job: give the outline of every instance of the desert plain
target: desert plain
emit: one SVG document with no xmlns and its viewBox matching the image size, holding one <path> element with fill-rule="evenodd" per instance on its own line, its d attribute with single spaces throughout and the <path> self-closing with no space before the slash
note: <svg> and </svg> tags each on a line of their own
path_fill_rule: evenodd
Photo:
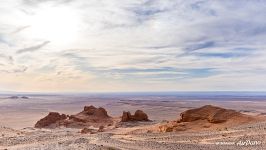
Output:
<svg viewBox="0 0 266 150">
<path fill-rule="evenodd" d="M 7 150 L 55 150 L 53 149 L 63 150 L 67 149 L 71 150 L 75 149 L 108 150 L 183 150 L 224 150 L 238 149 L 245 150 L 262 150 L 266 149 L 266 97 L 262 96 L 189 96 L 189 97 L 177 95 L 139 94 L 131 94 L 119 95 L 114 94 L 100 95 L 95 94 L 89 95 L 76 94 L 62 95 L 40 95 L 15 96 L 5 95 L 0 95 L 0 149 Z M 104 125 L 100 132 L 98 126 L 90 125 L 86 126 L 87 132 L 83 132 L 84 126 L 80 127 L 76 126 L 50 126 L 39 128 L 35 127 L 36 122 L 48 115 L 51 112 L 57 112 L 70 115 L 77 114 L 82 111 L 85 106 L 92 106 L 96 108 L 103 107 L 114 123 Z M 121 117 L 124 111 L 133 113 L 137 110 L 141 110 L 147 114 L 149 121 L 132 121 L 122 122 Z M 189 110 L 194 110 L 202 107 L 208 109 L 209 107 L 214 109 L 215 114 L 207 115 L 212 118 L 202 119 L 202 115 L 195 114 L 184 116 L 179 115 Z M 222 122 L 210 120 L 216 117 L 221 111 L 226 110 L 225 115 L 219 116 Z M 206 110 L 201 109 L 196 112 L 206 114 Z M 226 120 L 220 117 L 226 117 L 234 114 L 230 119 Z M 190 119 L 194 116 L 194 120 Z"/>
</svg>

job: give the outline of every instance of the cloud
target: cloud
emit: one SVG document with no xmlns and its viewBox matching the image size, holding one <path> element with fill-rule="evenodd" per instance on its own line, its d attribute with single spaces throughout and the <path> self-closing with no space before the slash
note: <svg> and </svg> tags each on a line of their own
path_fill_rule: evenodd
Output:
<svg viewBox="0 0 266 150">
<path fill-rule="evenodd" d="M 4 35 L 3 34 L 2 36 L 0 32 L 0 45 L 2 43 L 9 45 L 9 42 L 5 39 Z"/>
<path fill-rule="evenodd" d="M 215 42 L 211 41 L 206 41 L 208 42 L 203 42 L 188 46 L 188 47 L 184 49 L 187 51 L 194 51 L 206 48 L 214 47 L 215 46 Z"/>
<path fill-rule="evenodd" d="M 223 1 L 203 0 L 144 0 L 138 1 L 126 0 L 122 1 L 114 0 L 105 1 L 93 0 L 88 1 L 76 0 L 40 0 L 36 1 L 30 0 L 12 0 L 8 2 L 0 2 L 0 51 L 5 57 L 0 56 L 1 70 L 8 70 L 8 62 L 12 62 L 15 69 L 20 68 L 19 66 L 27 66 L 25 78 L 41 80 L 40 84 L 51 84 L 56 80 L 65 82 L 70 81 L 68 85 L 78 83 L 82 84 L 82 89 L 99 90 L 103 89 L 110 90 L 117 86 L 116 90 L 140 90 L 151 89 L 155 87 L 159 90 L 221 90 L 266 89 L 266 83 L 262 83 L 265 79 L 266 65 L 266 54 L 265 50 L 266 30 L 266 2 L 259 0 L 237 0 L 233 1 L 227 0 Z M 67 42 L 63 39 L 68 30 L 61 32 L 45 30 L 47 32 L 32 32 L 35 19 L 43 20 L 39 15 L 48 17 L 44 14 L 51 8 L 58 10 L 66 10 L 75 17 L 68 19 L 77 23 L 78 27 L 73 36 L 69 36 Z M 56 20 L 48 25 L 56 26 Z M 46 37 L 61 37 L 54 40 Z M 45 42 L 36 45 L 40 40 Z M 50 41 L 54 42 L 47 47 Z M 26 48 L 25 45 L 34 45 Z M 106 83 L 113 86 L 108 87 Z M 12 60 L 7 58 L 11 56 Z"/>
<path fill-rule="evenodd" d="M 3 64 L 7 63 L 8 64 L 13 64 L 14 60 L 12 56 L 9 56 L 4 54 L 0 54 L 0 62 Z"/>
<path fill-rule="evenodd" d="M 36 51 L 40 49 L 46 45 L 50 43 L 50 41 L 46 41 L 42 43 L 41 44 L 26 48 L 18 50 L 16 53 L 19 54 L 27 52 L 32 52 Z"/>
<path fill-rule="evenodd" d="M 55 2 L 61 4 L 69 3 L 70 2 L 74 0 L 23 0 L 23 3 L 27 5 L 34 6 L 42 3 L 51 2 Z"/>
<path fill-rule="evenodd" d="M 20 73 L 27 72 L 25 71 L 29 68 L 23 65 L 21 65 L 15 64 L 15 61 L 13 57 L 14 56 L 10 56 L 5 54 L 0 54 L 0 73 L 4 74 L 8 73 L 6 74 Z"/>
<path fill-rule="evenodd" d="M 198 54 L 194 54 L 201 57 L 208 57 L 206 58 L 211 57 L 224 58 L 228 58 L 241 57 L 248 56 L 245 54 L 231 53 L 196 53 Z"/>
<path fill-rule="evenodd" d="M 28 24 L 27 26 L 23 26 L 18 28 L 13 32 L 11 33 L 15 34 L 20 32 L 30 27 Z"/>
<path fill-rule="evenodd" d="M 10 73 L 22 73 L 26 71 L 27 71 L 28 67 L 24 66 L 20 66 L 22 67 L 9 71 L 7 72 Z"/>
<path fill-rule="evenodd" d="M 174 68 L 164 67 L 166 68 L 142 69 L 128 68 L 122 69 L 102 70 L 96 70 L 100 73 L 98 74 L 103 74 L 107 75 L 105 77 L 110 79 L 113 76 L 120 77 L 116 79 L 121 79 L 126 78 L 130 80 L 134 80 L 133 79 L 142 81 L 143 82 L 165 81 L 174 81 L 186 80 L 186 79 L 190 80 L 194 78 L 204 78 L 216 75 L 218 72 L 211 68 L 202 68 L 190 69 L 178 68 Z"/>
</svg>

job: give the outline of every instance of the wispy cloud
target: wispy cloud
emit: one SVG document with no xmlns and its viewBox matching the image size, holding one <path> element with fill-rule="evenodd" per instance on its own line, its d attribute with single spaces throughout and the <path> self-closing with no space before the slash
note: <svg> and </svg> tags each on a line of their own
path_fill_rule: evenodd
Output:
<svg viewBox="0 0 266 150">
<path fill-rule="evenodd" d="M 34 5 L 32 6 L 37 5 L 43 3 L 50 2 L 54 2 L 62 4 L 71 2 L 72 1 L 74 0 L 23 0 L 23 3 L 27 5 Z"/>
<path fill-rule="evenodd" d="M 194 51 L 206 48 L 214 47 L 215 46 L 215 42 L 211 41 L 206 41 L 208 42 L 202 42 L 194 44 L 191 45 L 185 48 L 185 50 L 191 52 L 189 51 Z"/>
<path fill-rule="evenodd" d="M 9 45 L 9 44 L 5 38 L 3 34 L 2 36 L 0 32 L 0 44 L 5 44 Z"/>
<path fill-rule="evenodd" d="M 13 32 L 11 33 L 15 34 L 18 33 L 30 27 L 31 26 L 23 26 L 18 28 Z"/>
<path fill-rule="evenodd" d="M 16 73 L 14 74 L 21 73 L 25 72 L 28 68 L 25 66 L 19 66 L 19 68 L 15 68 L 6 70 L 7 69 L 3 69 L 1 70 L 0 68 L 0 72 L 5 73 L 10 73 L 8 74 L 12 73 Z"/>
<path fill-rule="evenodd" d="M 29 47 L 18 50 L 16 53 L 19 54 L 27 52 L 31 52 L 36 51 L 40 49 L 46 45 L 50 43 L 50 41 L 46 41 L 42 43 L 41 44 Z"/>
<path fill-rule="evenodd" d="M 0 61 L 3 65 L 5 63 L 9 64 L 13 64 L 14 59 L 12 58 L 14 57 L 10 56 L 4 54 L 0 54 Z"/>
</svg>

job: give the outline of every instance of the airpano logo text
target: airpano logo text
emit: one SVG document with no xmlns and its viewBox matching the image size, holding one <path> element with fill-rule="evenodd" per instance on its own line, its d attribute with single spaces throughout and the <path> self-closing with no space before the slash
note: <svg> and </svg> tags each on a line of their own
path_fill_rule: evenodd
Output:
<svg viewBox="0 0 266 150">
<path fill-rule="evenodd" d="M 253 146 L 260 145 L 263 143 L 260 141 L 253 140 L 255 141 L 250 140 L 247 140 L 243 141 L 239 141 L 235 144 L 238 146 Z"/>
</svg>

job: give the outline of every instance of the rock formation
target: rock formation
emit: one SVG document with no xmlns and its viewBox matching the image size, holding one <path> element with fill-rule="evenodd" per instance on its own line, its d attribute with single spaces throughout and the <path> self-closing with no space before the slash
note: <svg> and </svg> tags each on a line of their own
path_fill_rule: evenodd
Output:
<svg viewBox="0 0 266 150">
<path fill-rule="evenodd" d="M 158 127 L 159 132 L 169 132 L 176 131 L 195 130 L 203 130 L 207 128 L 210 129 L 215 129 L 238 125 L 252 121 L 255 119 L 251 116 L 246 115 L 242 114 L 241 113 L 234 110 L 222 108 L 210 105 L 207 105 L 202 107 L 185 111 L 180 114 L 181 117 L 180 120 L 170 122 L 162 125 Z"/>
<path fill-rule="evenodd" d="M 83 111 L 75 115 L 71 115 L 69 118 L 69 120 L 65 121 L 65 126 L 68 127 L 72 127 L 77 128 L 87 126 L 92 126 L 97 127 L 102 126 L 106 126 L 113 123 L 113 122 L 112 118 L 108 115 L 106 110 L 103 108 L 97 108 L 93 106 L 85 106 Z"/>
<path fill-rule="evenodd" d="M 122 117 L 121 122 L 136 121 L 149 121 L 148 116 L 148 115 L 141 110 L 137 110 L 134 115 L 130 115 L 132 114 L 129 112 L 125 112 L 124 110 Z"/>
<path fill-rule="evenodd" d="M 11 96 L 7 98 L 11 99 L 29 99 L 29 97 L 25 96 Z"/>
<path fill-rule="evenodd" d="M 206 120 L 211 123 L 220 123 L 225 122 L 229 119 L 233 117 L 242 116 L 242 114 L 234 110 L 226 109 L 210 105 L 205 105 L 207 106 L 199 107 L 201 108 L 191 109 L 186 111 L 180 114 L 181 116 L 180 122 L 190 122 L 198 120 Z"/>
<path fill-rule="evenodd" d="M 54 125 L 59 126 L 55 124 L 58 123 L 59 123 L 59 122 L 64 120 L 67 119 L 67 115 L 63 114 L 59 114 L 58 112 L 50 112 L 47 116 L 37 122 L 35 125 L 36 128 L 44 128 L 51 127 L 51 125 Z"/>
<path fill-rule="evenodd" d="M 58 113 L 52 112 L 47 115 L 49 116 L 47 116 L 36 123 L 35 127 L 38 128 L 52 128 L 62 126 L 74 128 L 82 128 L 92 126 L 96 127 L 105 126 L 112 124 L 113 122 L 112 118 L 108 115 L 106 110 L 103 108 L 97 108 L 93 106 L 85 106 L 83 111 L 77 114 L 68 116 L 63 114 L 61 115 Z"/>
<path fill-rule="evenodd" d="M 83 111 L 76 115 L 77 116 L 81 116 L 83 115 L 87 117 L 87 118 L 89 117 L 104 118 L 110 118 L 110 116 L 108 116 L 107 111 L 103 108 L 101 107 L 97 108 L 93 106 L 85 106 Z"/>
<path fill-rule="evenodd" d="M 29 97 L 25 96 L 20 97 L 23 99 L 29 99 Z"/>
<path fill-rule="evenodd" d="M 13 96 L 9 97 L 9 99 L 18 99 L 20 97 L 16 96 Z"/>
</svg>

